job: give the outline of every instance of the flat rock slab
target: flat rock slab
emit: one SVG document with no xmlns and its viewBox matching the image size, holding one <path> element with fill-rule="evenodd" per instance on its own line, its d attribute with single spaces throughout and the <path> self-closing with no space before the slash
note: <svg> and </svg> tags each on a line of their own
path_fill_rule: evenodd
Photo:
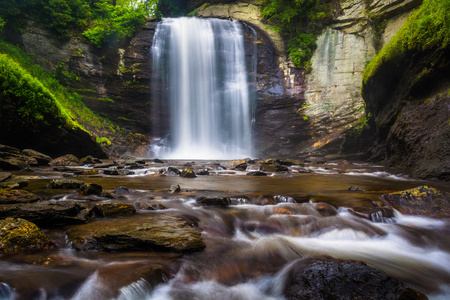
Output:
<svg viewBox="0 0 450 300">
<path fill-rule="evenodd" d="M 144 214 L 126 218 L 96 221 L 88 224 L 70 227 L 68 231 L 68 238 L 76 250 L 89 251 L 136 251 L 140 250 L 147 251 L 172 251 L 179 252 L 200 251 L 206 247 L 199 232 L 192 223 L 179 217 L 163 215 Z"/>
<path fill-rule="evenodd" d="M 428 186 L 422 186 L 411 189 L 383 195 L 379 198 L 385 205 L 390 206 L 404 214 L 413 215 L 419 215 L 431 217 L 450 217 L 450 195 Z"/>
<path fill-rule="evenodd" d="M 6 204 L 25 203 L 36 202 L 41 198 L 35 194 L 32 193 L 24 190 L 18 190 L 12 189 L 14 190 L 2 189 L 0 187 L 0 204 Z"/>
<path fill-rule="evenodd" d="M 55 202 L 49 201 L 45 201 L 33 203 L 19 204 L 6 204 L 0 205 L 0 218 L 13 217 L 18 218 L 22 218 L 35 223 L 39 225 L 48 226 L 86 223 L 88 217 L 89 211 L 86 206 L 80 204 L 73 200 L 64 200 Z"/>
</svg>

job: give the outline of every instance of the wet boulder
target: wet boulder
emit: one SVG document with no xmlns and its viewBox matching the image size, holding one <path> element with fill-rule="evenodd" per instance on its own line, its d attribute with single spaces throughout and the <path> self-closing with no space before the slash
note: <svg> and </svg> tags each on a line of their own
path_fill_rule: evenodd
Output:
<svg viewBox="0 0 450 300">
<path fill-rule="evenodd" d="M 364 191 L 364 190 L 356 186 L 351 186 L 346 190 L 351 191 Z"/>
<path fill-rule="evenodd" d="M 181 189 L 179 185 L 178 184 L 175 184 L 171 185 L 171 186 L 169 190 L 169 193 L 177 193 L 181 192 Z"/>
<path fill-rule="evenodd" d="M 246 171 L 247 167 L 247 163 L 239 163 L 241 164 L 237 164 L 234 168 L 235 170 L 240 171 Z"/>
<path fill-rule="evenodd" d="M 108 170 L 104 170 L 103 173 L 105 175 L 116 176 L 120 175 L 119 170 L 115 169 L 106 169 Z"/>
<path fill-rule="evenodd" d="M 401 282 L 389 276 L 377 269 L 368 266 L 360 262 L 329 259 L 325 260 L 311 259 L 304 259 L 295 264 L 290 271 L 289 278 L 285 292 L 285 299 L 375 299 L 428 299 L 425 295 L 410 288 Z"/>
<path fill-rule="evenodd" d="M 12 176 L 12 174 L 8 172 L 0 172 L 0 182 L 6 181 L 7 180 L 11 178 Z"/>
<path fill-rule="evenodd" d="M 34 224 L 26 220 L 18 218 L 7 218 L 0 221 L 0 253 L 12 253 L 22 251 L 49 249 L 54 247 L 53 241 L 40 229 Z"/>
<path fill-rule="evenodd" d="M 197 177 L 194 171 L 189 169 L 184 169 L 179 175 L 180 177 L 187 178 L 193 178 Z"/>
<path fill-rule="evenodd" d="M 85 184 L 80 186 L 79 191 L 80 195 L 102 195 L 103 189 L 101 185 L 100 185 L 92 183 L 88 184 Z"/>
<path fill-rule="evenodd" d="M 19 176 L 13 176 L 5 180 L 0 182 L 0 189 L 20 189 L 24 187 L 28 186 L 28 181 L 26 178 Z"/>
<path fill-rule="evenodd" d="M 84 157 L 80 159 L 80 165 L 87 165 L 98 164 L 102 164 L 102 162 L 101 160 L 90 155 L 85 157 Z"/>
<path fill-rule="evenodd" d="M 120 289 L 137 282 L 145 280 L 145 286 L 150 289 L 158 284 L 166 282 L 170 275 L 168 271 L 164 266 L 150 262 L 144 261 L 138 261 L 134 262 L 117 262 L 104 265 L 99 268 L 96 273 L 97 280 L 102 283 L 95 286 L 97 287 L 89 292 L 91 299 L 116 299 L 120 293 Z"/>
<path fill-rule="evenodd" d="M 245 175 L 252 176 L 267 176 L 267 173 L 259 171 L 255 171 L 253 172 L 249 172 Z"/>
<path fill-rule="evenodd" d="M 197 198 L 197 203 L 208 206 L 219 206 L 224 207 L 230 205 L 230 199 L 225 197 L 203 197 L 198 199 Z"/>
<path fill-rule="evenodd" d="M 74 226 L 68 230 L 68 238 L 76 250 L 87 251 L 169 251 L 182 252 L 199 251 L 206 248 L 200 233 L 192 222 L 179 217 L 164 215 L 146 215 L 137 215 L 127 218 L 100 220 L 82 225 Z"/>
<path fill-rule="evenodd" d="M 5 189 L 0 189 L 0 204 L 7 204 L 26 203 L 35 202 L 39 200 L 40 199 L 37 195 L 30 192 L 24 190 L 20 190 L 12 189 L 13 190 Z"/>
<path fill-rule="evenodd" d="M 45 201 L 33 203 L 11 204 L 4 204 L 0 205 L 0 218 L 5 218 L 9 217 L 26 219 L 40 226 L 62 225 L 73 224 L 79 224 L 86 223 L 89 213 L 87 206 L 81 205 L 73 200 L 64 200 L 56 202 L 50 201 Z"/>
<path fill-rule="evenodd" d="M 80 165 L 80 160 L 75 156 L 71 154 L 66 154 L 68 155 L 61 156 L 50 161 L 48 165 L 51 166 L 76 166 Z"/>
<path fill-rule="evenodd" d="M 206 167 L 205 169 L 201 169 L 196 172 L 197 175 L 205 176 L 210 175 L 209 171 Z"/>
<path fill-rule="evenodd" d="M 36 160 L 37 164 L 40 166 L 44 166 L 48 165 L 51 160 L 52 162 L 52 158 L 49 156 L 34 150 L 30 149 L 24 149 L 21 154 L 32 158 Z"/>
<path fill-rule="evenodd" d="M 118 187 L 114 192 L 114 194 L 119 195 L 134 193 L 134 191 L 129 189 L 125 187 Z"/>
<path fill-rule="evenodd" d="M 6 158 L 0 158 L 0 170 L 12 170 L 10 171 L 17 170 L 22 170 L 30 167 L 30 166 L 27 162 L 20 159 L 16 157 L 10 157 Z"/>
<path fill-rule="evenodd" d="M 450 217 L 450 195 L 428 186 L 418 186 L 420 187 L 383 195 L 379 198 L 384 204 L 393 208 L 404 214 L 413 215 L 419 215 L 431 217 Z"/>
<path fill-rule="evenodd" d="M 135 207 L 130 203 L 99 203 L 94 205 L 94 207 L 92 211 L 98 216 L 103 217 L 107 217 L 123 215 L 130 215 L 135 213 L 136 211 Z"/>
<path fill-rule="evenodd" d="M 20 154 L 20 149 L 13 147 L 1 144 L 0 145 L 0 152 L 2 152 L 12 154 Z"/>
<path fill-rule="evenodd" d="M 48 188 L 55 189 L 79 189 L 86 184 L 82 181 L 71 179 L 54 179 L 50 181 L 48 185 Z"/>
<path fill-rule="evenodd" d="M 174 167 L 168 167 L 166 172 L 163 173 L 166 175 L 171 176 L 180 175 L 181 171 Z"/>
<path fill-rule="evenodd" d="M 150 202 L 146 201 L 142 202 L 141 201 L 139 202 L 135 202 L 134 205 L 138 208 L 136 209 L 145 210 L 162 210 L 167 209 L 167 207 L 160 203 L 156 202 Z"/>
</svg>

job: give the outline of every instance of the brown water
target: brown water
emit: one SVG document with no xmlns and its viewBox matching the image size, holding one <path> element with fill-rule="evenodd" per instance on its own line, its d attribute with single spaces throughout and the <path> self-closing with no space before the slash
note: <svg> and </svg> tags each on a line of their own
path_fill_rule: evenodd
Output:
<svg viewBox="0 0 450 300">
<path fill-rule="evenodd" d="M 395 218 L 359 218 L 347 212 L 351 208 L 368 216 L 377 210 L 373 203 L 383 194 L 426 184 L 450 193 L 450 188 L 443 183 L 407 179 L 398 172 L 375 166 L 348 164 L 311 165 L 306 167 L 292 166 L 290 176 L 277 174 L 265 177 L 246 176 L 244 172 L 217 169 L 215 162 L 195 162 L 195 168 L 211 167 L 211 174 L 190 179 L 176 176 L 157 176 L 158 171 L 169 166 L 180 166 L 186 162 L 172 162 L 165 164 L 147 163 L 145 169 L 136 171 L 137 175 L 127 176 L 79 177 L 75 179 L 102 185 L 105 190 L 111 191 L 122 186 L 136 191 L 126 196 L 129 202 L 159 202 L 170 209 L 165 211 L 138 211 L 137 215 L 124 218 L 143 218 L 152 214 L 172 214 L 197 219 L 207 247 L 202 252 L 186 254 L 146 252 L 108 253 L 99 252 L 83 253 L 72 249 L 65 239 L 65 228 L 52 228 L 46 230 L 60 246 L 58 250 L 4 256 L 0 258 L 0 299 L 221 299 L 281 299 L 288 266 L 300 257 L 329 256 L 343 259 L 360 260 L 383 271 L 432 297 L 446 299 L 450 294 L 450 232 L 449 221 L 396 214 Z M 123 288 L 117 284 L 117 278 L 100 275 L 105 266 L 122 268 L 125 274 L 137 266 L 156 263 L 165 266 L 170 273 L 165 284 L 152 288 L 143 279 Z M 37 169 L 32 173 L 17 173 L 30 178 L 28 190 L 38 193 L 45 199 L 61 199 L 68 191 L 46 189 L 46 185 L 51 179 L 61 177 L 61 173 L 48 169 Z M 202 196 L 228 196 L 235 201 L 227 208 L 200 206 L 194 200 Z M 168 194 L 171 184 L 180 184 L 182 194 Z M 346 189 L 354 184 L 365 191 L 351 192 Z M 70 199 L 83 198 L 72 192 Z M 112 201 L 101 197 L 98 201 Z"/>
</svg>

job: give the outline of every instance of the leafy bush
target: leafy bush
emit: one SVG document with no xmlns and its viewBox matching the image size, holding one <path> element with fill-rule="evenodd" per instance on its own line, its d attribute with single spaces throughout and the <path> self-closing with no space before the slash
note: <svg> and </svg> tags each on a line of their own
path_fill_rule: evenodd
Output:
<svg viewBox="0 0 450 300">
<path fill-rule="evenodd" d="M 375 73 L 382 64 L 386 63 L 395 58 L 402 56 L 411 51 L 424 51 L 436 48 L 443 48 L 448 46 L 450 42 L 450 1 L 436 0 L 424 0 L 419 8 L 412 13 L 412 14 L 390 41 L 371 61 L 366 68 L 363 77 L 364 85 Z"/>
</svg>

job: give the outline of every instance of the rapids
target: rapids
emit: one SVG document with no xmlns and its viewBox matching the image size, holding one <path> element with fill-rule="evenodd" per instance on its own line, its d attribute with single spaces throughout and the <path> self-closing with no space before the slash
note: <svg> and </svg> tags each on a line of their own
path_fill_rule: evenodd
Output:
<svg viewBox="0 0 450 300">
<path fill-rule="evenodd" d="M 47 233 L 58 243 L 58 250 L 12 254 L 0 256 L 0 299 L 261 299 L 282 299 L 290 269 L 297 261 L 313 257 L 332 257 L 340 259 L 362 261 L 388 274 L 425 293 L 432 299 L 446 299 L 450 294 L 450 220 L 403 215 L 396 211 L 391 217 L 376 214 L 372 203 L 382 194 L 427 184 L 448 192 L 448 187 L 440 183 L 413 180 L 391 170 L 375 166 L 350 164 L 290 166 L 290 176 L 275 173 L 266 177 L 245 176 L 246 172 L 226 170 L 230 162 L 187 162 L 198 169 L 209 169 L 211 175 L 192 178 L 181 178 L 177 176 L 159 176 L 158 170 L 166 170 L 168 166 L 182 167 L 186 161 L 175 161 L 159 164 L 148 161 L 144 168 L 130 176 L 77 177 L 85 182 L 101 184 L 107 192 L 123 185 L 135 191 L 124 195 L 121 201 L 155 203 L 163 204 L 167 209 L 153 210 L 138 209 L 137 215 L 118 217 L 122 219 L 150 216 L 157 214 L 173 215 L 196 221 L 206 246 L 203 251 L 190 253 L 134 252 L 119 253 L 111 252 L 77 252 L 68 241 L 65 232 L 67 227 L 46 228 Z M 27 189 L 53 201 L 75 199 L 81 203 L 88 201 L 76 193 L 65 193 L 47 189 L 46 184 L 53 178 L 59 178 L 62 174 L 47 168 L 38 168 L 32 173 L 20 172 L 16 173 L 30 179 Z M 165 282 L 157 285 L 140 279 L 121 287 L 121 277 L 126 277 L 138 267 L 158 263 L 166 268 Z M 231 203 L 225 207 L 201 205 L 197 200 L 203 197 L 228 197 Z M 176 183 L 183 189 L 179 194 L 168 194 L 169 186 Z M 110 202 L 115 200 L 98 196 L 95 201 Z M 352 184 L 364 191 L 347 191 Z M 356 216 L 353 211 L 359 212 L 367 217 Z"/>
</svg>

